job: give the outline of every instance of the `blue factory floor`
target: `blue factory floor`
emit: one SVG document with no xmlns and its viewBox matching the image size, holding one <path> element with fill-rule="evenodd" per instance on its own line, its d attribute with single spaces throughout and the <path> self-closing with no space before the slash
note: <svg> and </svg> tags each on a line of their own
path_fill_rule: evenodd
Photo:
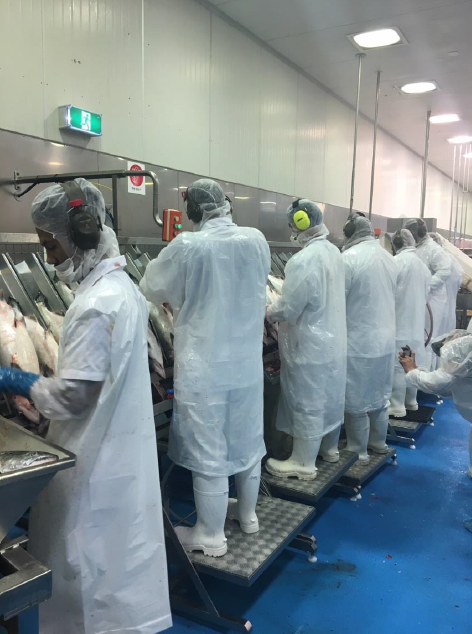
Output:
<svg viewBox="0 0 472 634">
<path fill-rule="evenodd" d="M 461 418 L 450 399 L 436 409 L 435 427 L 426 427 L 417 438 L 417 450 L 398 447 L 398 467 L 388 465 L 362 490 L 362 500 L 355 502 L 343 497 L 325 497 L 318 506 L 318 516 L 306 532 L 312 532 L 318 539 L 318 563 L 310 564 L 303 556 L 285 551 L 249 590 L 209 579 L 207 585 L 218 608 L 234 614 L 243 615 L 252 622 L 255 634 L 436 634 L 471 634 L 472 627 L 472 534 L 464 528 L 463 521 L 472 516 L 472 481 L 467 478 L 469 424 Z M 211 634 L 214 630 L 176 616 L 170 634 Z M 23 618 L 22 634 L 37 634 L 34 615 Z"/>
</svg>

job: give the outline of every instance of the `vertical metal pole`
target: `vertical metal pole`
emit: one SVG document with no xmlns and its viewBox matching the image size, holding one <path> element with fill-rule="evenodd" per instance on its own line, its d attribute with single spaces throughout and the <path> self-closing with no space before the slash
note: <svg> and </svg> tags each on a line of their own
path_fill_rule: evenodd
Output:
<svg viewBox="0 0 472 634">
<path fill-rule="evenodd" d="M 371 179 L 370 193 L 369 208 L 369 220 L 371 220 L 372 214 L 373 201 L 374 187 L 375 171 L 376 151 L 377 133 L 378 123 L 379 101 L 380 89 L 380 79 L 381 71 L 377 71 L 376 95 L 375 108 L 375 118 L 374 123 L 373 144 L 372 156 Z"/>
<path fill-rule="evenodd" d="M 426 192 L 427 174 L 427 170 L 429 151 L 430 129 L 430 122 L 431 110 L 427 111 L 427 116 L 425 138 L 425 145 L 423 161 L 422 182 L 421 194 L 421 198 L 420 217 L 424 219 L 425 204 Z"/>
<path fill-rule="evenodd" d="M 454 145 L 453 164 L 452 182 L 451 187 L 451 199 L 450 210 L 449 233 L 449 241 L 451 241 L 452 227 L 453 210 L 454 196 L 455 175 L 456 155 L 456 145 Z"/>
<path fill-rule="evenodd" d="M 355 183 L 356 160 L 357 150 L 358 125 L 359 115 L 360 92 L 361 82 L 362 59 L 366 54 L 361 53 L 356 55 L 359 61 L 358 64 L 358 76 L 357 91 L 356 108 L 355 121 L 354 136 L 353 155 L 352 172 L 351 183 L 350 204 L 350 208 L 349 217 L 352 215 L 354 199 Z"/>
<path fill-rule="evenodd" d="M 457 185 L 456 204 L 456 208 L 454 228 L 454 244 L 456 243 L 457 231 L 458 213 L 459 203 L 460 181 L 461 168 L 462 160 L 462 143 L 459 147 L 459 159 L 458 172 Z"/>
<path fill-rule="evenodd" d="M 470 165 L 471 157 L 470 155 L 472 151 L 472 145 L 470 145 L 467 154 L 469 155 L 466 160 L 467 160 L 467 168 L 466 191 L 466 196 L 465 215 L 462 235 L 462 239 L 465 239 L 467 230 L 468 207 L 469 199 L 469 193 L 470 171 Z"/>
<path fill-rule="evenodd" d="M 468 146 L 465 146 L 465 151 L 463 165 L 462 187 L 461 206 L 460 222 L 459 229 L 459 245 L 462 237 L 462 233 L 464 214 L 464 203 L 466 187 L 466 171 L 467 165 L 468 159 L 467 161 L 466 155 L 468 152 Z"/>
</svg>

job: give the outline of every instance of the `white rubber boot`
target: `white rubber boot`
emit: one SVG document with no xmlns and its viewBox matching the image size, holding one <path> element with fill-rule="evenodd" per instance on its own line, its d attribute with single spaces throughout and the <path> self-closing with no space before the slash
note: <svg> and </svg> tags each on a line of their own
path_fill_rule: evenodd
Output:
<svg viewBox="0 0 472 634">
<path fill-rule="evenodd" d="M 301 480 L 314 480 L 317 474 L 316 461 L 322 440 L 310 440 L 293 438 L 293 443 L 292 456 L 287 460 L 281 461 L 270 458 L 265 465 L 267 471 L 272 475 L 283 478 L 296 477 Z"/>
<path fill-rule="evenodd" d="M 386 443 L 386 439 L 388 431 L 388 424 L 389 420 L 388 415 L 388 406 L 383 408 L 369 413 L 370 423 L 370 430 L 368 446 L 374 453 L 381 454 L 385 454 L 388 452 L 389 448 Z"/>
<path fill-rule="evenodd" d="M 406 416 L 405 400 L 407 387 L 406 388 L 405 374 L 402 367 L 398 368 L 395 365 L 394 372 L 394 376 L 392 392 L 388 414 L 391 416 L 400 418 Z"/>
<path fill-rule="evenodd" d="M 196 524 L 192 528 L 182 527 L 177 527 L 176 532 L 182 544 L 187 552 L 202 551 L 206 555 L 219 558 L 227 553 L 227 541 L 224 532 L 224 528 L 228 505 L 228 478 L 217 477 L 215 478 L 193 473 L 193 482 L 197 519 Z"/>
<path fill-rule="evenodd" d="M 256 513 L 256 507 L 258 498 L 261 474 L 261 463 L 259 462 L 250 469 L 235 475 L 237 494 L 237 499 L 229 498 L 227 518 L 238 521 L 241 529 L 244 533 L 251 534 L 255 533 L 259 531 L 259 522 Z"/>
<path fill-rule="evenodd" d="M 339 461 L 339 452 L 338 448 L 341 426 L 324 436 L 322 440 L 320 448 L 319 453 L 323 460 L 330 463 L 335 463 Z"/>
<path fill-rule="evenodd" d="M 405 406 L 407 411 L 417 411 L 419 407 L 417 400 L 417 388 L 407 387 L 406 392 L 405 402 Z"/>
<path fill-rule="evenodd" d="M 369 418 L 367 413 L 357 414 L 353 414 L 345 413 L 345 425 L 347 441 L 346 450 L 357 453 L 359 457 L 358 462 L 361 464 L 368 464 L 370 460 L 367 451 L 370 427 Z"/>
</svg>

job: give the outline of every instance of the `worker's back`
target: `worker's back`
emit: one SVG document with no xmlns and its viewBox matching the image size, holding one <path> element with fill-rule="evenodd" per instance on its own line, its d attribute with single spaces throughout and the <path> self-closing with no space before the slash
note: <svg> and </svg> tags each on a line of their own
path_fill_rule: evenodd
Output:
<svg viewBox="0 0 472 634">
<path fill-rule="evenodd" d="M 270 253 L 266 240 L 258 230 L 250 228 L 240 228 L 226 218 L 218 218 L 207 222 L 201 231 L 182 236 L 184 247 L 182 251 L 181 272 L 184 277 L 183 300 L 175 318 L 175 350 L 177 387 L 182 367 L 186 377 L 200 377 L 205 374 L 207 387 L 226 389 L 252 384 L 261 372 L 263 326 L 266 301 L 266 286 L 270 263 Z"/>
<path fill-rule="evenodd" d="M 395 304 L 394 300 L 397 272 L 393 257 L 383 249 L 376 240 L 366 240 L 350 248 L 343 253 L 346 281 L 346 302 L 348 349 L 348 356 L 365 357 L 378 357 L 394 352 L 395 332 Z"/>
</svg>

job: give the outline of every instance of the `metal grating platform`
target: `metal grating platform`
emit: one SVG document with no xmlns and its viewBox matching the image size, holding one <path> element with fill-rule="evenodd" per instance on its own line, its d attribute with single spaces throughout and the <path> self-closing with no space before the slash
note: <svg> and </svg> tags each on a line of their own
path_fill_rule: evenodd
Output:
<svg viewBox="0 0 472 634">
<path fill-rule="evenodd" d="M 317 461 L 317 465 L 318 471 L 316 479 L 311 481 L 305 481 L 294 478 L 282 478 L 274 476 L 265 471 L 263 473 L 263 479 L 270 487 L 271 492 L 276 495 L 300 499 L 315 504 L 337 482 L 357 460 L 357 454 L 349 452 L 345 449 L 340 449 L 340 460 L 336 463 L 325 462 L 320 457 Z"/>
<path fill-rule="evenodd" d="M 357 462 L 351 467 L 341 479 L 340 482 L 345 485 L 357 487 L 361 485 L 370 478 L 385 464 L 390 460 L 394 460 L 396 457 L 396 450 L 390 447 L 388 453 L 383 455 L 373 453 L 369 450 L 370 462 L 366 465 L 362 465 Z"/>
<path fill-rule="evenodd" d="M 421 423 L 407 420 L 403 419 L 394 419 L 390 418 L 390 426 L 398 433 L 407 433 L 412 434 L 416 432 L 421 425 Z"/>
<path fill-rule="evenodd" d="M 418 411 L 407 411 L 407 416 L 400 418 L 390 419 L 397 421 L 414 422 L 422 424 L 427 424 L 433 421 L 434 413 L 436 408 L 432 407 L 419 405 Z"/>
<path fill-rule="evenodd" d="M 202 573 L 221 578 L 240 585 L 249 586 L 256 580 L 281 551 L 286 547 L 298 536 L 302 529 L 315 515 L 316 511 L 312 507 L 275 498 L 265 497 L 260 497 L 257 507 L 257 513 L 260 525 L 260 532 L 250 535 L 243 533 L 236 521 L 226 520 L 225 532 L 228 542 L 228 552 L 224 557 L 214 558 L 206 556 L 201 553 L 189 553 L 189 557 L 197 570 Z"/>
</svg>

